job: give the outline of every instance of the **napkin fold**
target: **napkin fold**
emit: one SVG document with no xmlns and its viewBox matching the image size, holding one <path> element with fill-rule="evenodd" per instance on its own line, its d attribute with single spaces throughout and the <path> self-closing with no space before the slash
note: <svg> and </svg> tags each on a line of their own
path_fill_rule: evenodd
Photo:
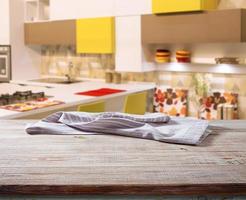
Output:
<svg viewBox="0 0 246 200">
<path fill-rule="evenodd" d="M 208 121 L 189 118 L 170 117 L 161 113 L 151 113 L 143 115 L 136 115 L 114 112 L 95 113 L 79 112 L 57 112 L 38 122 L 27 126 L 26 128 L 26 132 L 33 135 L 38 134 L 61 134 L 74 135 L 97 134 L 108 134 L 154 140 L 163 142 L 192 145 L 198 145 L 212 132 L 208 127 Z"/>
</svg>

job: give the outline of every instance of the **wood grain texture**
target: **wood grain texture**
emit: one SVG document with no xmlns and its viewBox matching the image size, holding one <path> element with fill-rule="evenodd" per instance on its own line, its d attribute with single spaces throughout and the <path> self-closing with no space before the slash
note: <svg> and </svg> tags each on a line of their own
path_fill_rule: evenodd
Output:
<svg viewBox="0 0 246 200">
<path fill-rule="evenodd" d="M 246 194 L 246 131 L 233 131 L 214 134 L 209 136 L 200 147 L 162 143 L 154 141 L 108 135 L 74 136 L 57 136 L 51 135 L 29 136 L 24 131 L 25 124 L 32 121 L 0 121 L 0 194 L 35 194 L 58 195 L 79 194 L 142 195 L 240 195 Z M 246 121 L 227 122 L 228 126 L 246 126 Z"/>
</svg>

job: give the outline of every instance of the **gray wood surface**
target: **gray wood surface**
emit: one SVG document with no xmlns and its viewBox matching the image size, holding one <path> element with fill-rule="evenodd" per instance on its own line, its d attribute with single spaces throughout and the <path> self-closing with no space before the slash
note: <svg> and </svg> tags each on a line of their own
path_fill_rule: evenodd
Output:
<svg viewBox="0 0 246 200">
<path fill-rule="evenodd" d="M 31 136 L 26 134 L 24 130 L 26 124 L 32 121 L 0 121 L 0 194 L 58 194 L 62 195 L 71 194 L 99 194 L 158 195 L 204 195 L 208 194 L 219 195 L 241 195 L 246 194 L 246 131 L 231 131 L 210 135 L 202 145 L 198 147 L 162 143 L 154 141 L 123 137 L 106 135 L 76 136 L 55 136 L 49 135 Z M 228 123 L 230 127 L 246 126 L 246 121 L 237 121 Z"/>
</svg>

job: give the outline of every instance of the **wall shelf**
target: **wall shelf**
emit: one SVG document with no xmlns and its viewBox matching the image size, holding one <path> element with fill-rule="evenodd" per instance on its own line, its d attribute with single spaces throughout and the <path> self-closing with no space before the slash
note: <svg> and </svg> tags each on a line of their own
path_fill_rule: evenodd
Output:
<svg viewBox="0 0 246 200">
<path fill-rule="evenodd" d="M 172 62 L 174 63 L 170 63 L 156 64 L 156 71 L 175 72 L 200 73 L 208 73 L 227 74 L 236 74 L 245 75 L 246 73 L 246 63 L 245 65 L 241 65 L 221 64 L 215 64 L 195 63 L 178 63 Z"/>
<path fill-rule="evenodd" d="M 165 63 L 161 64 L 153 62 L 146 62 L 142 64 L 142 73 L 149 72 L 170 72 L 191 73 L 203 73 L 224 74 L 231 74 L 246 75 L 246 64 L 235 65 L 227 64 L 221 64 L 191 63 L 179 63 L 175 62 Z M 136 70 L 130 70 L 132 71 L 126 70 L 117 70 L 117 71 L 122 73 L 127 72 L 140 72 Z"/>
<path fill-rule="evenodd" d="M 49 20 L 49 10 L 50 0 L 25 0 L 25 21 L 28 22 L 40 21 Z"/>
<path fill-rule="evenodd" d="M 39 20 L 49 20 L 49 10 L 50 0 L 39 0 Z"/>
</svg>

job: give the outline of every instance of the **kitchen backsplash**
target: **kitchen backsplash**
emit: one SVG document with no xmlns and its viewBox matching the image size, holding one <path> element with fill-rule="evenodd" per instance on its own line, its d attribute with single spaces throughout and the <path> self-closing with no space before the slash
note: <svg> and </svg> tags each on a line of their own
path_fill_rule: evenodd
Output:
<svg viewBox="0 0 246 200">
<path fill-rule="evenodd" d="M 43 46 L 41 52 L 42 52 L 41 65 L 41 71 L 42 75 L 48 75 L 65 76 L 66 74 L 71 73 L 70 75 L 74 77 L 74 78 L 78 77 L 87 78 L 104 78 L 105 72 L 108 69 L 114 69 L 114 56 L 109 54 L 92 54 L 94 55 L 88 54 L 76 54 L 75 46 L 61 46 Z M 69 72 L 69 64 L 71 71 Z M 71 64 L 72 62 L 72 68 Z"/>
<path fill-rule="evenodd" d="M 96 54 L 92 55 L 86 54 L 75 54 L 75 46 L 44 46 L 42 49 L 42 54 L 41 67 L 42 75 L 47 75 L 64 76 L 69 73 L 74 77 L 87 78 L 97 78 L 104 79 L 106 70 L 114 70 L 114 55 L 106 55 Z M 188 99 L 189 97 L 188 110 L 189 116 L 197 116 L 197 103 L 196 101 L 193 80 L 194 73 L 185 73 L 163 72 L 146 72 L 144 73 L 122 73 L 122 77 L 123 81 L 156 82 L 159 86 L 169 88 L 180 88 L 189 90 Z M 240 75 L 206 74 L 209 78 L 209 82 L 211 85 L 211 92 L 216 91 L 225 91 L 239 94 L 239 117 L 242 119 L 246 119 L 246 103 L 246 75 Z M 71 71 L 69 72 L 69 63 L 72 63 Z"/>
<path fill-rule="evenodd" d="M 76 54 L 74 46 L 57 46 L 43 46 L 41 52 L 42 52 L 41 63 L 41 74 L 45 76 L 58 76 L 65 77 L 65 75 L 69 73 L 69 63 L 72 63 L 71 73 L 74 78 L 94 78 L 105 79 L 105 72 L 108 70 L 114 70 L 115 67 L 114 56 L 110 54 Z M 122 73 L 122 80 L 125 81 L 152 82 L 158 82 L 158 72 L 148 72 L 146 73 Z"/>
<path fill-rule="evenodd" d="M 239 95 L 238 103 L 239 107 L 239 117 L 242 119 L 246 119 L 246 106 L 244 102 L 246 102 L 246 75 L 233 75 L 213 74 L 204 74 L 207 78 L 207 82 L 210 87 L 209 96 L 214 92 L 225 92 L 223 91 L 235 93 Z M 188 114 L 192 116 L 197 116 L 197 108 L 198 110 L 197 100 L 195 92 L 194 77 L 194 73 L 174 73 L 160 72 L 158 75 L 158 85 L 166 87 L 188 89 L 188 100 L 189 98 L 188 107 Z"/>
</svg>

